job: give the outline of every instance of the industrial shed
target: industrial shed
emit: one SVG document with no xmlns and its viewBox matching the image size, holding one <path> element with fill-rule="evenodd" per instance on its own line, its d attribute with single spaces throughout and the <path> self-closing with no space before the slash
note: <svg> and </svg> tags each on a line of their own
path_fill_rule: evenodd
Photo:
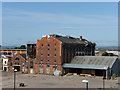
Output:
<svg viewBox="0 0 120 90">
<path fill-rule="evenodd" d="M 120 62 L 118 58 L 118 57 L 102 56 L 75 56 L 70 63 L 67 63 L 63 65 L 63 66 L 65 73 L 69 73 L 67 72 L 71 73 L 84 74 L 89 74 L 99 76 L 103 76 L 107 78 L 107 80 L 108 78 L 109 80 L 114 73 L 117 77 L 120 73 Z"/>
</svg>

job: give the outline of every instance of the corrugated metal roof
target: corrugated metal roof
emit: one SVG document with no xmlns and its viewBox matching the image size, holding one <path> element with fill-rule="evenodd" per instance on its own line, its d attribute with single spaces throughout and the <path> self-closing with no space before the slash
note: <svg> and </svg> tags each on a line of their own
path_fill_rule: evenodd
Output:
<svg viewBox="0 0 120 90">
<path fill-rule="evenodd" d="M 109 67 L 108 66 L 96 65 L 98 66 L 94 65 L 89 65 L 77 64 L 64 64 L 63 67 L 68 68 L 80 68 L 84 69 L 82 68 L 87 69 L 100 69 L 105 70 Z"/>
<path fill-rule="evenodd" d="M 89 68 L 94 69 L 92 68 L 97 69 L 107 69 L 109 66 L 111 68 L 113 64 L 118 57 L 103 56 L 76 56 L 72 59 L 71 63 L 64 64 L 63 67 L 69 68 L 67 67 L 73 68 L 71 67 L 76 68 L 86 68 L 91 69 Z"/>
</svg>

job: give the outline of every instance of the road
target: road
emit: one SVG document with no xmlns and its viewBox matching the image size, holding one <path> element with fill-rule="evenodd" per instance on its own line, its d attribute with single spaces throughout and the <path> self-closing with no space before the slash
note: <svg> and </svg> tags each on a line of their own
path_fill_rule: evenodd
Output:
<svg viewBox="0 0 120 90">
<path fill-rule="evenodd" d="M 86 79 L 90 82 L 89 83 L 89 88 L 103 88 L 103 81 L 101 77 L 90 78 L 86 77 L 86 78 L 85 77 L 75 76 L 57 76 L 45 75 L 35 74 L 37 75 L 33 74 L 23 74 L 17 73 L 16 78 L 16 87 L 19 88 L 20 88 L 19 85 L 21 83 L 25 83 L 25 88 L 85 88 L 86 86 L 86 84 L 81 82 L 83 81 L 81 80 Z M 11 88 L 15 87 L 13 85 L 14 76 L 13 78 L 13 73 L 3 72 L 2 77 L 2 87 L 5 88 Z M 118 86 L 118 80 L 105 80 L 105 88 L 117 88 Z"/>
</svg>

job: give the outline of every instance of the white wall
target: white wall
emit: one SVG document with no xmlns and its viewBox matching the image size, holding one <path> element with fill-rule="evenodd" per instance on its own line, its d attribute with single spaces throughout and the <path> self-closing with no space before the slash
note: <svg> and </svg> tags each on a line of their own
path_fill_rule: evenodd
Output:
<svg viewBox="0 0 120 90">
<path fill-rule="evenodd" d="M 8 58 L 3 58 L 3 71 L 5 66 L 6 67 L 8 72 Z M 6 62 L 6 63 L 5 64 L 5 62 Z"/>
</svg>

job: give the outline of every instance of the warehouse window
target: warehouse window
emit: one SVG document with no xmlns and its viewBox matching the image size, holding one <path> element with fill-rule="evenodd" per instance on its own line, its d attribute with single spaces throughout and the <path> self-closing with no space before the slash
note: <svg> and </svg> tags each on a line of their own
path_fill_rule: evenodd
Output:
<svg viewBox="0 0 120 90">
<path fill-rule="evenodd" d="M 56 57 L 56 54 L 55 55 Z"/>
<path fill-rule="evenodd" d="M 56 59 L 53 61 L 56 62 Z"/>
<path fill-rule="evenodd" d="M 57 66 L 53 66 L 53 71 L 54 71 L 59 68 Z"/>
<path fill-rule="evenodd" d="M 50 44 L 47 45 L 50 46 Z"/>
<path fill-rule="evenodd" d="M 48 68 L 50 68 L 50 65 L 45 66 Z"/>
<path fill-rule="evenodd" d="M 43 62 L 43 59 L 41 59 L 41 62 Z"/>
<path fill-rule="evenodd" d="M 40 55 L 43 56 L 43 54 Z"/>
<path fill-rule="evenodd" d="M 48 55 L 49 57 L 49 54 Z"/>
<path fill-rule="evenodd" d="M 54 65 L 53 67 L 53 71 L 55 71 L 56 67 Z"/>
<path fill-rule="evenodd" d="M 55 50 L 56 52 L 56 47 Z"/>
<path fill-rule="evenodd" d="M 43 46 L 43 44 L 40 45 Z"/>
<path fill-rule="evenodd" d="M 48 58 L 48 63 L 50 61 Z"/>
<path fill-rule="evenodd" d="M 48 47 L 48 52 L 50 50 Z"/>
<path fill-rule="evenodd" d="M 18 56 L 16 59 L 15 57 L 15 60 L 19 60 Z"/>
</svg>

